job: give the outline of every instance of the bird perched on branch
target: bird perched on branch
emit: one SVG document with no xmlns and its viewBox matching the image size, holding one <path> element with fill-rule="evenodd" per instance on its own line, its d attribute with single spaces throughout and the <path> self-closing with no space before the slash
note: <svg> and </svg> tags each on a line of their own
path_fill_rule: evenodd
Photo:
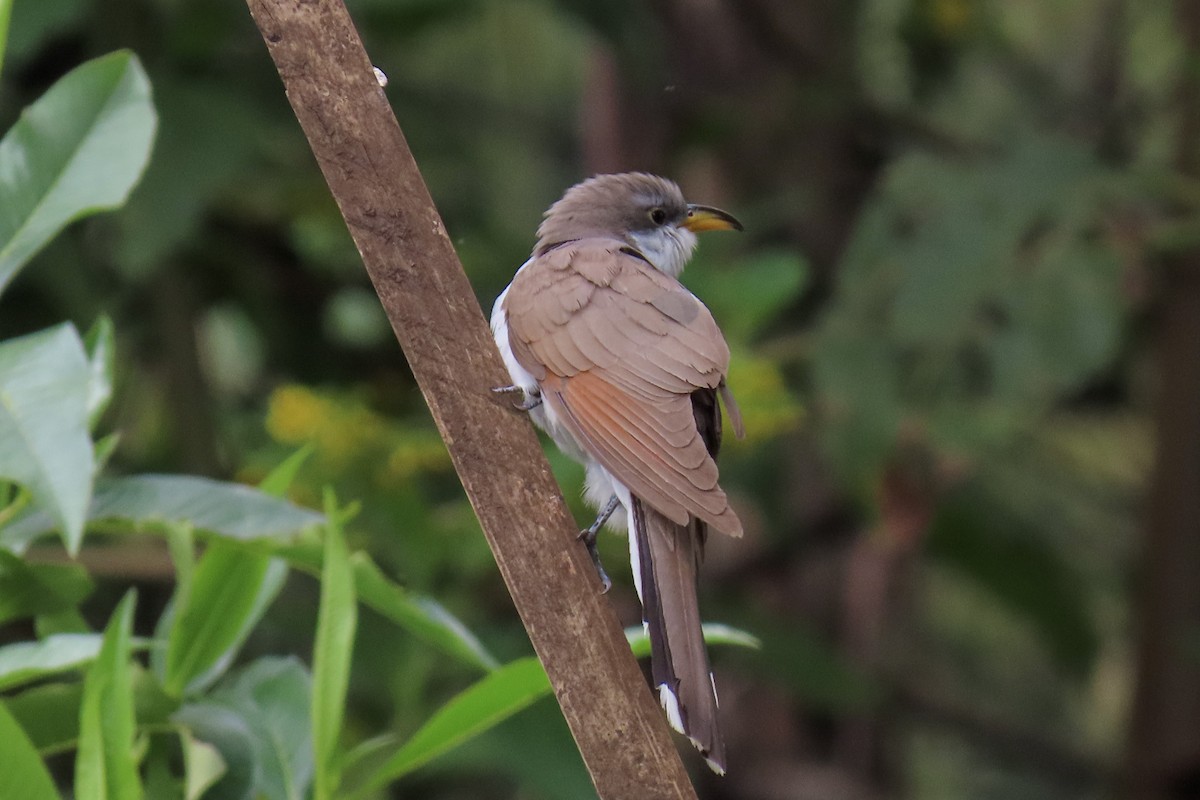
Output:
<svg viewBox="0 0 1200 800">
<path fill-rule="evenodd" d="M 720 398 L 739 438 L 742 434 L 740 416 L 725 382 L 731 354 L 709 310 L 676 279 L 697 245 L 697 231 L 742 229 L 737 220 L 719 209 L 687 203 L 676 183 L 650 174 L 629 173 L 595 176 L 569 189 L 546 213 L 532 254 L 494 305 L 490 324 L 514 385 L 495 390 L 515 395 L 517 407 L 527 411 L 563 451 L 586 466 L 586 499 L 600 511 L 595 523 L 581 533 L 606 591 L 610 584 L 595 550 L 595 538 L 603 524 L 629 533 L 632 570 L 652 648 L 652 678 L 670 724 L 691 739 L 716 773 L 725 773 L 724 743 L 718 725 L 716 691 L 703 638 L 695 585 L 708 529 L 737 537 L 743 528 L 719 484 L 715 460 L 721 439 Z"/>
</svg>

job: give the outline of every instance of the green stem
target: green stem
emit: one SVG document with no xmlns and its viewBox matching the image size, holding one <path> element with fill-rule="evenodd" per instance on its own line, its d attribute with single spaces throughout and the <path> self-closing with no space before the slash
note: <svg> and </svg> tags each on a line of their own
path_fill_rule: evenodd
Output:
<svg viewBox="0 0 1200 800">
<path fill-rule="evenodd" d="M 3 508 L 0 508 L 0 528 L 2 528 L 18 515 L 30 502 L 31 496 L 27 490 L 20 488 L 15 496 L 10 503 Z M 0 0 L 0 14 L 5 13 L 4 4 L 11 0 Z"/>
</svg>

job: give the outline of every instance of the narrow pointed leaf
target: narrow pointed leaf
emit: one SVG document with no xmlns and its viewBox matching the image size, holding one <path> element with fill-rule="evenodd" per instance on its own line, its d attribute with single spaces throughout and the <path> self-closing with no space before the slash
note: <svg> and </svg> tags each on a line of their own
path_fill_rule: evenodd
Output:
<svg viewBox="0 0 1200 800">
<path fill-rule="evenodd" d="M 762 648 L 762 640 L 748 632 L 732 626 L 720 623 L 702 623 L 702 629 L 705 641 L 708 645 L 726 645 L 758 650 Z M 633 626 L 625 629 L 625 635 L 636 658 L 646 658 L 651 656 L 651 643 L 648 635 L 642 626 Z"/>
<path fill-rule="evenodd" d="M 41 509 L 53 527 L 60 529 L 69 552 L 76 553 L 82 537 L 84 519 L 92 491 L 94 453 L 87 426 L 87 407 L 91 369 L 80 338 L 72 325 L 66 324 L 0 343 L 0 476 L 25 486 L 32 496 L 35 509 Z"/>
<path fill-rule="evenodd" d="M 272 470 L 259 484 L 259 490 L 274 497 L 283 497 L 293 482 L 299 470 L 311 455 L 314 449 L 311 443 L 300 448 Z"/>
<path fill-rule="evenodd" d="M 89 389 L 87 399 L 87 413 L 90 429 L 94 427 L 99 418 L 107 407 L 112 397 L 115 353 L 114 328 L 111 319 L 106 316 L 101 316 L 87 333 L 84 340 L 90 367 Z"/>
<path fill-rule="evenodd" d="M 35 748 L 26 734 L 2 702 L 0 702 L 0 764 L 5 765 L 0 771 L 0 797 L 27 800 L 60 800 L 53 781 Z"/>
<path fill-rule="evenodd" d="M 175 600 L 174 619 L 168 637 L 164 674 L 164 689 L 176 697 L 210 682 L 222 671 L 280 589 L 287 566 L 266 556 L 251 555 L 229 543 L 213 542 L 196 567 L 188 594 Z"/>
<path fill-rule="evenodd" d="M 488 671 L 498 669 L 499 663 L 470 629 L 448 610 L 433 598 L 411 592 L 387 578 L 367 554 L 360 552 L 351 556 L 358 596 L 363 603 L 422 639 L 469 665 Z"/>
<path fill-rule="evenodd" d="M 373 791 L 410 773 L 431 760 L 499 723 L 551 692 L 551 686 L 540 663 L 534 656 L 511 662 L 488 675 L 444 705 L 403 745 L 367 779 L 359 795 Z"/>
<path fill-rule="evenodd" d="M 114 612 L 106 629 L 100 653 L 85 678 L 80 719 L 79 745 L 75 765 L 75 800 L 140 800 L 142 792 L 134 750 L 135 721 L 130 657 L 132 640 L 132 620 L 136 594 L 130 591 Z"/>
<path fill-rule="evenodd" d="M 321 596 L 313 661 L 312 723 L 315 761 L 314 794 L 316 800 L 331 800 L 335 797 L 339 780 L 338 744 L 343 718 L 357 618 L 354 577 L 342 531 L 336 521 L 336 503 L 327 497 L 326 514 L 330 521 L 325 530 L 324 561 L 321 582 Z"/>
<path fill-rule="evenodd" d="M 63 227 L 81 216 L 121 205 L 138 179 L 148 160 L 156 124 L 149 82 L 137 59 L 125 50 L 86 62 L 55 83 L 38 101 L 28 107 L 0 143 L 0 292 L 18 270 Z"/>
<path fill-rule="evenodd" d="M 359 551 L 350 556 L 350 561 L 354 570 L 356 594 L 359 601 L 421 639 L 468 666 L 487 671 L 497 669 L 500 664 L 466 625 L 432 597 L 412 592 L 388 578 L 366 552 Z M 318 544 L 305 540 L 298 543 L 277 545 L 270 542 L 260 550 L 258 543 L 248 543 L 248 547 L 256 551 L 268 552 L 284 559 L 293 567 L 313 575 L 320 575 L 323 552 Z"/>
<path fill-rule="evenodd" d="M 13 0 L 0 0 L 0 68 L 2 68 L 7 47 L 8 33 Z"/>
</svg>

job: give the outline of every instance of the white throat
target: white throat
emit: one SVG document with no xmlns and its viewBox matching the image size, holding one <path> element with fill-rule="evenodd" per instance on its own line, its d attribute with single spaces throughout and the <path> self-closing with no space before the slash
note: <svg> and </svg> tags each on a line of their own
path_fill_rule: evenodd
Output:
<svg viewBox="0 0 1200 800">
<path fill-rule="evenodd" d="M 690 258 L 697 244 L 697 237 L 690 230 L 672 225 L 666 225 L 647 232 L 635 232 L 628 234 L 629 241 L 648 261 L 660 271 L 674 277 L 679 275 Z"/>
</svg>

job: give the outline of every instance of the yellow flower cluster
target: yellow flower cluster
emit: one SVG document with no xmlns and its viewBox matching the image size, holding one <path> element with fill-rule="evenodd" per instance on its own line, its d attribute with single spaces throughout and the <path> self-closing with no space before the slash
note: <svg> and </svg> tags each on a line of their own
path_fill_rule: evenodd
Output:
<svg viewBox="0 0 1200 800">
<path fill-rule="evenodd" d="M 270 397 L 266 422 L 267 433 L 277 442 L 293 446 L 312 442 L 315 455 L 329 470 L 342 471 L 354 465 L 366 467 L 376 485 L 393 486 L 406 482 L 417 473 L 443 471 L 451 466 L 444 444 L 431 425 L 422 426 L 390 419 L 367 408 L 355 399 L 319 392 L 309 387 L 291 384 L 278 387 Z"/>
<path fill-rule="evenodd" d="M 295 385 L 286 385 L 275 390 L 270 397 L 266 425 L 269 435 L 278 442 L 292 445 L 304 443 L 313 438 L 322 424 L 330 415 L 329 403 L 306 387 Z"/>
</svg>

